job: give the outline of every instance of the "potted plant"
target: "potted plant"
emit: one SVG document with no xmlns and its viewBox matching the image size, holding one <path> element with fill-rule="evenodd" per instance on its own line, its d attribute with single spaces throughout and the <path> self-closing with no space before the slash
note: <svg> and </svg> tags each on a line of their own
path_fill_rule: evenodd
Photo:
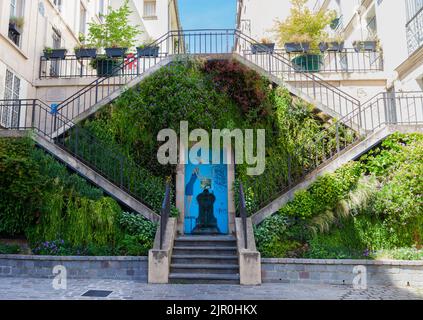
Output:
<svg viewBox="0 0 423 320">
<path fill-rule="evenodd" d="M 97 70 L 97 76 L 99 77 L 103 77 L 107 76 L 116 75 L 120 73 L 120 70 L 118 70 L 118 66 L 123 63 L 123 59 L 119 58 L 110 58 L 105 55 L 97 55 L 96 58 L 91 60 L 90 65 L 92 68 Z"/>
<path fill-rule="evenodd" d="M 284 46 L 287 53 L 306 53 L 310 51 L 310 45 L 311 39 L 309 36 L 305 35 L 294 35 L 290 38 L 291 42 L 285 42 Z"/>
<path fill-rule="evenodd" d="M 24 24 L 24 18 L 22 17 L 11 16 L 9 20 L 9 32 L 11 32 L 17 35 L 21 35 Z"/>
<path fill-rule="evenodd" d="M 252 54 L 261 53 L 273 53 L 275 48 L 275 43 L 273 43 L 270 39 L 266 38 L 262 38 L 259 43 L 255 44 L 251 44 L 251 48 Z"/>
<path fill-rule="evenodd" d="M 79 46 L 75 47 L 74 51 L 77 59 L 88 58 L 96 58 L 97 54 L 97 49 L 95 48 L 90 48 L 90 46 L 86 44 L 86 39 L 85 35 L 81 33 L 79 36 L 79 40 L 80 44 Z"/>
<path fill-rule="evenodd" d="M 129 17 L 132 12 L 129 7 L 128 0 L 125 0 L 124 4 L 116 10 L 109 6 L 109 13 L 103 16 L 102 22 L 97 23 L 93 22 L 89 24 L 89 42 L 97 48 L 104 48 L 106 60 L 103 56 L 95 58 L 100 60 L 102 62 L 100 63 L 93 62 L 94 65 L 99 66 L 103 70 L 97 70 L 99 74 L 106 70 L 107 71 L 113 70 L 117 63 L 117 61 L 122 61 L 128 49 L 134 46 L 135 37 L 140 33 L 138 27 L 130 24 Z"/>
<path fill-rule="evenodd" d="M 45 47 L 44 51 L 44 58 L 48 60 L 53 59 L 59 59 L 64 60 L 66 56 L 67 50 L 68 49 L 59 48 L 61 49 L 53 49 L 49 47 Z"/>
<path fill-rule="evenodd" d="M 322 53 L 326 51 L 335 52 L 341 52 L 345 49 L 344 48 L 345 43 L 343 39 L 344 39 L 340 34 L 339 36 L 334 38 L 328 39 L 328 41 L 322 42 L 319 45 L 320 50 Z"/>
<path fill-rule="evenodd" d="M 361 41 L 361 40 L 353 42 L 353 46 L 356 52 L 364 52 L 368 51 L 371 52 L 375 52 L 378 50 L 379 46 L 379 41 L 376 39 L 372 40 Z"/>
<path fill-rule="evenodd" d="M 328 35 L 325 30 L 336 17 L 336 11 L 327 11 L 321 10 L 317 12 L 312 11 L 307 5 L 307 0 L 291 0 L 292 8 L 289 16 L 284 22 L 277 21 L 274 30 L 277 36 L 279 44 L 284 47 L 288 53 L 294 53 L 295 57 L 291 60 L 297 70 L 304 71 L 315 72 L 319 71 L 322 63 L 322 58 L 319 46 L 322 42 L 327 42 Z"/>
<path fill-rule="evenodd" d="M 157 44 L 155 44 L 153 39 L 149 38 L 145 41 L 145 43 L 137 47 L 137 53 L 138 57 L 158 57 L 160 48 Z"/>
</svg>

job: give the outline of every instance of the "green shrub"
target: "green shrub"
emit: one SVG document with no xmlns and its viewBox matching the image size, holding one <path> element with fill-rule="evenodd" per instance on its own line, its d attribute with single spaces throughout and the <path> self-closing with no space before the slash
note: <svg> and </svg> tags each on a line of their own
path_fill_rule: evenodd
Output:
<svg viewBox="0 0 423 320">
<path fill-rule="evenodd" d="M 9 245 L 0 243 L 0 254 L 19 254 L 21 251 L 20 247 L 17 245 Z"/>
<path fill-rule="evenodd" d="M 125 235 L 119 244 L 119 250 L 124 253 L 128 255 L 132 255 L 136 256 L 143 255 L 147 255 L 149 250 L 153 247 L 155 235 L 157 229 L 157 225 L 147 220 L 141 216 L 129 213 L 124 213 L 120 215 L 119 221 L 119 225 Z"/>
<path fill-rule="evenodd" d="M 35 147 L 30 138 L 21 139 L 9 138 L 0 138 L 0 235 L 13 236 L 23 234 L 28 226 L 32 224 L 40 210 L 44 194 L 44 190 L 46 181 L 39 171 L 39 165 L 30 158 L 31 150 Z"/>
<path fill-rule="evenodd" d="M 267 256 L 287 256 L 283 248 L 299 238 L 300 234 L 306 235 L 299 241 L 308 248 L 305 252 L 297 251 L 301 256 L 312 258 L 374 258 L 391 251 L 390 258 L 405 258 L 418 257 L 418 253 L 409 248 L 422 246 L 423 230 L 423 207 L 422 203 L 423 185 L 423 134 L 394 134 L 377 147 L 364 156 L 357 162 L 351 162 L 339 169 L 333 174 L 323 176 L 313 183 L 309 189 L 298 192 L 292 201 L 286 205 L 274 216 L 265 220 L 256 230 L 258 248 Z M 297 222 L 288 227 L 286 222 L 289 217 L 302 220 L 307 227 L 295 229 Z M 286 231 L 291 229 L 291 235 Z"/>
</svg>

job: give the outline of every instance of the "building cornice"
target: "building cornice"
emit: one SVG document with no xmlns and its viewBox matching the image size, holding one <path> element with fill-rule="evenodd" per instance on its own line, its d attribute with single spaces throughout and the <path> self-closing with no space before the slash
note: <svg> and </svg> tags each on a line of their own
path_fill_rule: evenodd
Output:
<svg viewBox="0 0 423 320">
<path fill-rule="evenodd" d="M 410 56 L 400 65 L 394 70 L 398 73 L 398 80 L 402 80 L 414 70 L 419 66 L 423 64 L 423 46 L 417 50 Z"/>
</svg>

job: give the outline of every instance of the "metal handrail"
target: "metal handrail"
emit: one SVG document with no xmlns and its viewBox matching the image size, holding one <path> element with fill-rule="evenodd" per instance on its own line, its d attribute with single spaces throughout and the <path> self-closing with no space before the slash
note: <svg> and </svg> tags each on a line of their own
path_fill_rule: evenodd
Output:
<svg viewBox="0 0 423 320">
<path fill-rule="evenodd" d="M 255 40 L 235 29 L 195 29 L 191 30 L 171 30 L 152 43 L 150 46 L 159 46 L 160 54 L 156 59 L 148 59 L 148 66 L 143 66 L 142 72 L 126 73 L 125 69 L 141 58 L 136 55 L 132 56 L 118 66 L 107 76 L 99 78 L 58 104 L 57 111 L 71 120 L 109 96 L 114 92 L 150 68 L 166 56 L 173 54 L 186 54 L 190 55 L 220 53 L 236 53 L 241 41 L 245 45 L 261 45 Z M 289 71 L 289 75 L 282 75 L 282 81 L 292 81 L 296 88 L 327 107 L 342 116 L 352 110 L 360 108 L 360 102 L 352 96 L 317 76 L 295 68 L 290 60 L 277 52 L 268 53 L 269 64 L 281 63 Z M 278 75 L 278 71 L 256 63 L 260 67 L 264 68 L 266 72 Z M 245 52 L 240 52 L 248 61 L 248 56 L 245 56 Z"/>
<path fill-rule="evenodd" d="M 170 215 L 171 202 L 170 191 L 170 184 L 168 183 L 167 182 L 166 187 L 165 195 L 164 197 L 161 209 L 160 222 L 160 251 L 161 249 L 162 251 L 165 238 L 167 223 L 169 219 Z"/>
<path fill-rule="evenodd" d="M 359 100 L 353 97 L 349 94 L 343 91 L 326 81 L 322 78 L 319 77 L 314 74 L 309 74 L 304 71 L 295 69 L 292 65 L 293 64 L 282 55 L 277 53 L 278 52 L 269 52 L 269 56 L 272 56 L 278 59 L 282 62 L 283 62 L 290 67 L 295 71 L 299 73 L 303 74 L 311 81 L 315 81 L 324 84 L 324 86 L 338 92 L 347 97 L 359 105 L 360 101 Z M 248 43 L 250 44 L 254 44 L 260 46 L 261 49 L 266 50 L 267 48 L 252 38 L 244 34 L 238 30 L 235 31 L 243 38 L 248 39 Z"/>
<path fill-rule="evenodd" d="M 261 200 L 258 204 L 258 208 L 263 208 L 303 181 L 307 175 L 314 171 L 319 169 L 327 164 L 340 154 L 373 133 L 380 128 L 390 124 L 407 125 L 423 125 L 423 92 L 415 91 L 407 92 L 383 92 L 379 93 L 364 103 L 362 108 L 353 111 L 344 117 L 338 120 L 308 140 L 308 142 L 298 147 L 291 152 L 287 152 L 285 159 L 287 166 L 287 176 L 280 188 L 271 197 Z M 348 124 L 353 122 L 362 124 L 358 127 L 359 131 L 355 132 L 348 128 Z M 254 187 L 254 181 L 246 187 Z M 300 159 L 300 162 L 295 165 L 294 161 Z"/>
<path fill-rule="evenodd" d="M 244 238 L 244 248 L 247 249 L 248 249 L 248 243 L 247 224 L 247 210 L 245 201 L 245 197 L 242 183 L 241 182 L 239 187 L 240 205 L 240 215 L 242 223 L 243 232 Z"/>
</svg>

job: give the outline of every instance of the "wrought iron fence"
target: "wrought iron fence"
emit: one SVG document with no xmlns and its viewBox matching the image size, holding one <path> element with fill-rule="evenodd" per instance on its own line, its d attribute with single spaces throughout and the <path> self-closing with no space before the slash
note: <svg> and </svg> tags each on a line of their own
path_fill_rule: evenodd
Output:
<svg viewBox="0 0 423 320">
<path fill-rule="evenodd" d="M 303 70 L 294 64 L 281 53 L 270 51 L 266 46 L 259 44 L 253 39 L 243 34 L 237 32 L 236 43 L 236 52 L 248 61 L 264 70 L 270 74 L 278 78 L 285 83 L 289 83 L 290 86 L 298 91 L 298 96 L 305 95 L 312 98 L 315 102 L 323 105 L 327 110 L 332 112 L 332 116 L 341 117 L 360 107 L 360 102 L 352 96 L 329 83 L 314 73 L 310 73 Z M 265 53 L 261 55 L 253 55 L 249 54 L 252 44 L 261 51 Z"/>
<path fill-rule="evenodd" d="M 150 45 L 150 48 L 156 48 L 157 58 L 141 58 L 142 53 L 127 58 L 108 75 L 97 79 L 58 105 L 58 112 L 62 115 L 71 120 L 106 98 L 155 65 L 169 55 L 190 56 L 197 56 L 215 54 L 238 54 L 246 60 L 283 81 L 288 83 L 298 91 L 299 95 L 306 95 L 332 112 L 331 116 L 342 117 L 360 106 L 359 101 L 316 75 L 299 68 L 282 52 L 271 52 L 264 46 L 237 30 L 183 30 L 171 31 Z M 348 66 L 357 70 L 364 68 L 364 64 L 371 61 L 357 63 L 350 59 Z M 337 64 L 337 59 L 332 60 L 333 55 L 327 54 L 328 70 L 339 68 L 329 66 L 333 63 Z M 252 54 L 251 49 L 253 45 L 262 54 Z"/>
<path fill-rule="evenodd" d="M 423 5 L 409 20 L 406 25 L 407 39 L 408 51 L 410 55 L 420 48 L 423 44 Z"/>
<path fill-rule="evenodd" d="M 246 205 L 244 192 L 242 183 L 240 183 L 239 190 L 239 194 L 240 206 L 239 206 L 241 221 L 242 219 L 242 224 L 244 240 L 244 248 L 248 250 L 248 243 L 247 224 L 247 210 Z"/>
<path fill-rule="evenodd" d="M 166 229 L 168 220 L 169 220 L 171 208 L 171 195 L 170 190 L 171 190 L 169 182 L 168 184 L 167 182 L 165 194 L 162 205 L 161 209 L 160 220 L 160 249 L 163 249 L 164 239 L 165 241 Z"/>
<path fill-rule="evenodd" d="M 383 71 L 383 57 L 381 52 L 370 52 L 364 51 L 358 52 L 352 48 L 347 48 L 340 51 L 326 51 L 322 53 L 309 55 L 310 54 L 288 53 L 282 49 L 278 49 L 274 50 L 276 54 L 283 56 L 286 61 L 291 61 L 294 70 L 278 60 L 275 65 L 271 65 L 273 73 L 285 73 L 302 71 L 304 72 L 327 73 L 362 73 Z M 246 49 L 243 53 L 244 56 L 248 56 L 248 60 L 259 61 L 268 59 L 268 52 L 255 52 L 250 49 Z"/>
<path fill-rule="evenodd" d="M 114 74 L 115 76 L 134 75 L 141 75 L 149 66 L 154 65 L 159 61 L 167 57 L 168 53 L 158 52 L 153 54 L 150 56 L 139 56 L 134 53 L 128 54 L 121 58 L 102 58 L 97 60 L 96 58 L 79 58 L 74 55 L 68 55 L 63 59 L 48 59 L 43 56 L 40 59 L 40 64 L 39 79 L 73 78 L 102 77 L 110 73 L 113 68 L 123 63 L 124 66 L 122 71 Z"/>
</svg>

